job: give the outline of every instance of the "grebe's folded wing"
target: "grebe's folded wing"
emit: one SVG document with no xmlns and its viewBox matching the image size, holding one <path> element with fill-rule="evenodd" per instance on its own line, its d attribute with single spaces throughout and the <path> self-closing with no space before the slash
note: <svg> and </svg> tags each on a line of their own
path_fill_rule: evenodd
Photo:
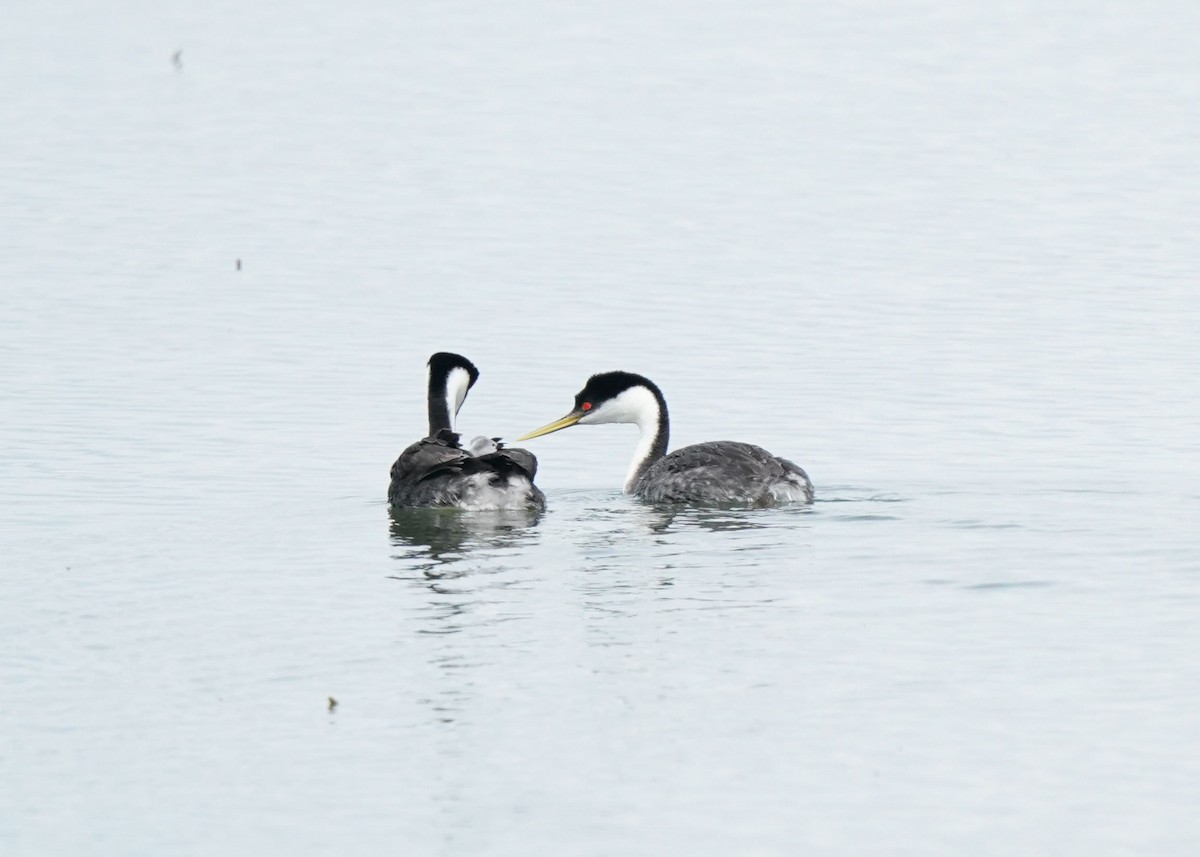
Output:
<svg viewBox="0 0 1200 857">
<path fill-rule="evenodd" d="M 698 444 L 679 449 L 662 458 L 649 468 L 635 488 L 636 493 L 649 500 L 661 502 L 682 502 L 693 500 L 712 502 L 762 502 L 780 498 L 781 482 L 798 495 L 803 494 L 808 481 L 802 469 L 758 446 L 734 441 L 719 441 Z"/>
<path fill-rule="evenodd" d="M 463 460 L 470 456 L 459 447 L 459 436 L 453 432 L 442 430 L 435 436 L 425 438 L 412 444 L 402 452 L 391 469 L 392 483 L 417 481 L 438 473 L 461 468 Z"/>
<path fill-rule="evenodd" d="M 526 474 L 531 482 L 535 477 L 537 470 L 537 459 L 532 453 L 522 448 L 507 448 L 500 444 L 500 449 L 493 456 L 506 459 Z"/>
</svg>

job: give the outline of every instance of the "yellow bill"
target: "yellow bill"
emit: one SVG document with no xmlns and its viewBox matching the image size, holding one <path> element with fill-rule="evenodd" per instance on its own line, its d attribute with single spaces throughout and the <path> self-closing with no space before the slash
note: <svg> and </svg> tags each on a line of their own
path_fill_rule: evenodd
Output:
<svg viewBox="0 0 1200 857">
<path fill-rule="evenodd" d="M 528 440 L 561 430 L 576 424 L 586 413 L 579 410 L 574 410 L 563 417 L 528 433 L 518 438 L 517 442 Z"/>
</svg>

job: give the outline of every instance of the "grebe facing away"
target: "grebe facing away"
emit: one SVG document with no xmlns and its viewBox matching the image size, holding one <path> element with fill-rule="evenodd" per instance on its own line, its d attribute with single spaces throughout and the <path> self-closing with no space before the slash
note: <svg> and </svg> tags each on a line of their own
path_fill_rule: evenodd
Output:
<svg viewBox="0 0 1200 857">
<path fill-rule="evenodd" d="M 524 449 L 505 449 L 498 439 L 479 437 L 464 449 L 454 428 L 454 419 L 479 375 L 473 363 L 460 355 L 447 352 L 437 352 L 428 361 L 428 406 L 429 436 L 405 448 L 392 467 L 388 498 L 392 507 L 452 507 L 467 510 L 508 509 L 544 509 L 545 499 L 542 491 L 533 484 L 537 466 L 536 458 Z"/>
<path fill-rule="evenodd" d="M 628 372 L 610 372 L 593 375 L 575 398 L 575 407 L 562 418 L 518 438 L 523 441 L 573 426 L 606 423 L 634 423 L 642 433 L 625 482 L 625 491 L 650 502 L 708 505 L 737 504 L 768 506 L 786 503 L 812 503 L 813 487 L 804 469 L 755 445 L 730 441 L 707 442 L 684 447 L 668 454 L 669 420 L 667 405 L 661 390 L 646 377 Z"/>
</svg>

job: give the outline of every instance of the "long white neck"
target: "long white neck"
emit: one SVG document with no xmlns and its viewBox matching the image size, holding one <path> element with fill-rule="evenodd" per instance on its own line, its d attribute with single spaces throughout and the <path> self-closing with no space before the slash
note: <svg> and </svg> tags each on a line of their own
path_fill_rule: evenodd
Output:
<svg viewBox="0 0 1200 857">
<path fill-rule="evenodd" d="M 640 436 L 624 484 L 624 491 L 632 493 L 645 470 L 666 454 L 669 437 L 669 420 L 665 402 L 660 396 L 647 387 L 639 385 L 626 389 L 614 398 L 607 401 L 591 415 L 583 418 L 580 423 L 632 423 L 638 425 Z"/>
<path fill-rule="evenodd" d="M 665 454 L 666 444 L 665 427 L 657 418 L 637 421 L 640 435 L 624 484 L 624 492 L 632 493 L 643 472 Z"/>
<path fill-rule="evenodd" d="M 454 367 L 443 377 L 434 375 L 431 367 L 428 383 L 428 401 L 429 431 L 431 437 L 443 429 L 455 430 L 456 416 L 466 398 L 471 382 L 469 373 L 461 367 Z"/>
</svg>

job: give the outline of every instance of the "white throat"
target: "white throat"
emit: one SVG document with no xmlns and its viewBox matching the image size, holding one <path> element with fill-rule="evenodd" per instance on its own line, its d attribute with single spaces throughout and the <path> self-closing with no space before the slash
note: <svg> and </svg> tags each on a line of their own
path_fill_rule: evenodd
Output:
<svg viewBox="0 0 1200 857">
<path fill-rule="evenodd" d="M 661 411 L 658 401 L 652 392 L 644 386 L 635 386 L 624 391 L 581 419 L 579 424 L 620 423 L 632 423 L 638 425 L 640 436 L 625 480 L 624 489 L 628 494 L 633 491 L 641 467 L 651 454 L 661 424 Z"/>
<path fill-rule="evenodd" d="M 634 453 L 624 484 L 624 492 L 633 493 L 639 473 L 646 459 L 650 456 L 657 430 L 657 420 L 650 425 L 638 424 L 640 433 L 639 441 Z"/>
<path fill-rule="evenodd" d="M 446 402 L 448 413 L 450 414 L 451 430 L 455 430 L 457 413 L 461 408 L 467 396 L 470 386 L 470 375 L 466 370 L 460 367 L 454 367 L 449 372 L 446 381 Z"/>
</svg>

